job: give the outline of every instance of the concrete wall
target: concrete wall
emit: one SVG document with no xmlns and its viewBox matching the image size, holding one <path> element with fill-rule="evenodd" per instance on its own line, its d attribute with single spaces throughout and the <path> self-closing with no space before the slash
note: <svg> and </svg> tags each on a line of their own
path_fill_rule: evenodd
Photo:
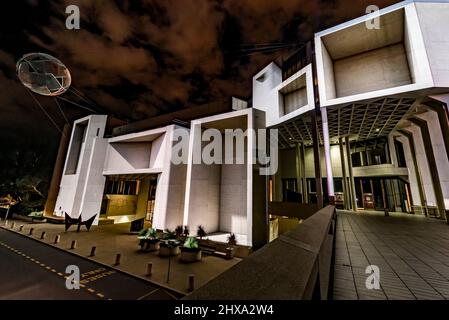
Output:
<svg viewBox="0 0 449 320">
<path fill-rule="evenodd" d="M 281 116 L 288 114 L 305 106 L 308 104 L 307 95 L 307 90 L 304 86 L 304 88 L 298 89 L 292 92 L 287 93 L 283 95 L 283 109 L 280 115 Z"/>
<path fill-rule="evenodd" d="M 125 142 L 121 143 L 111 143 L 109 149 L 108 155 L 106 163 L 106 170 L 116 171 L 125 169 L 129 170 L 149 168 L 150 164 L 151 142 Z"/>
<path fill-rule="evenodd" d="M 410 84 L 411 80 L 407 59 L 403 44 L 401 43 L 360 54 L 339 60 L 334 61 L 334 69 L 336 88 L 336 97 L 342 97 L 347 96 L 399 86 Z"/>
<path fill-rule="evenodd" d="M 106 211 L 107 216 L 134 215 L 136 211 L 138 203 L 138 195 L 107 195 L 108 203 Z"/>
<path fill-rule="evenodd" d="M 221 166 L 221 175 L 220 196 L 219 200 L 220 206 L 220 210 L 219 229 L 222 231 L 232 232 L 240 234 L 247 234 L 247 171 L 247 164 L 235 164 L 227 165 L 225 164 Z"/>
<path fill-rule="evenodd" d="M 104 158 L 106 153 L 107 143 L 106 139 L 99 137 L 93 137 L 92 150 L 87 168 L 86 177 L 83 193 L 81 200 L 80 210 L 83 220 L 87 220 L 93 216 L 97 217 L 95 224 L 98 220 L 101 209 L 101 205 L 105 183 L 105 178 L 102 173 L 103 169 Z"/>
<path fill-rule="evenodd" d="M 380 10 L 380 29 L 368 29 L 365 23 L 373 18 L 367 15 L 344 23 L 315 34 L 318 82 L 321 107 L 329 106 L 361 100 L 429 88 L 434 85 L 428 59 L 415 4 L 403 2 Z"/>
<path fill-rule="evenodd" d="M 176 143 L 174 140 L 174 130 L 180 128 L 179 126 L 171 125 L 166 127 L 166 134 L 160 138 L 160 145 L 157 159 L 154 163 L 159 163 L 163 165 L 157 181 L 156 196 L 153 218 L 153 227 L 159 229 L 173 229 L 178 225 L 183 223 L 182 217 L 184 209 L 184 202 L 183 192 L 186 181 L 186 164 L 174 165 L 171 160 L 172 154 L 172 146 Z M 153 143 L 153 146 L 159 143 Z"/>
<path fill-rule="evenodd" d="M 315 105 L 313 90 L 313 85 L 312 68 L 310 64 L 306 66 L 282 82 L 282 71 L 275 63 L 271 63 L 253 77 L 253 108 L 260 110 L 265 112 L 266 127 L 270 127 L 309 111 L 313 109 Z"/>
<path fill-rule="evenodd" d="M 84 220 L 96 215 L 97 217 L 94 223 L 98 223 L 98 216 L 100 211 L 105 179 L 102 174 L 104 160 L 106 149 L 106 141 L 103 137 L 106 124 L 107 116 L 101 115 L 93 115 L 77 120 L 74 125 L 76 129 L 76 124 L 81 123 L 86 126 L 84 140 L 81 146 L 77 163 L 77 168 L 74 174 L 64 174 L 61 180 L 60 189 L 56 203 L 55 210 L 55 215 L 63 216 L 66 211 L 71 217 L 76 218 L 81 214 Z M 70 158 L 70 153 L 69 151 L 65 164 L 64 173 L 73 171 L 67 171 L 67 166 L 74 160 Z M 75 145 L 74 130 L 72 130 L 71 139 L 69 150 Z"/>
<path fill-rule="evenodd" d="M 449 55 L 447 54 L 449 51 L 449 35 L 447 31 L 449 28 L 449 3 L 443 3 L 417 3 L 415 4 L 426 50 L 426 54 L 428 58 L 432 72 L 433 79 L 436 87 L 449 87 Z"/>
<path fill-rule="evenodd" d="M 185 198 L 184 224 L 188 224 L 191 230 L 196 230 L 198 225 L 203 225 L 208 233 L 218 231 L 235 233 L 247 238 L 247 246 L 252 244 L 253 197 L 252 192 L 252 173 L 253 167 L 251 162 L 253 149 L 247 147 L 252 144 L 252 134 L 245 138 L 245 152 L 243 164 L 237 164 L 234 158 L 233 164 L 205 164 L 198 156 L 202 154 L 202 147 L 209 144 L 209 141 L 200 143 L 202 133 L 201 128 L 232 129 L 240 128 L 244 131 L 253 127 L 253 113 L 254 109 L 245 109 L 220 115 L 205 118 L 192 121 L 191 127 L 189 157 L 188 161 Z M 200 160 L 201 164 L 193 163 Z M 224 149 L 223 156 L 227 153 Z M 226 141 L 223 136 L 222 141 Z"/>
<path fill-rule="evenodd" d="M 187 164 L 179 164 L 177 165 L 171 164 L 170 169 L 170 174 L 168 190 L 168 199 L 166 213 L 166 227 L 170 229 L 175 229 L 177 225 L 182 225 L 183 223 L 184 206 L 186 182 Z M 196 234 L 196 228 L 195 231 Z"/>
<path fill-rule="evenodd" d="M 252 107 L 266 112 L 267 122 L 270 123 L 274 123 L 278 117 L 279 103 L 279 98 L 277 92 L 274 92 L 274 88 L 282 83 L 282 70 L 273 62 L 272 62 L 253 77 L 252 85 L 253 101 Z"/>
</svg>

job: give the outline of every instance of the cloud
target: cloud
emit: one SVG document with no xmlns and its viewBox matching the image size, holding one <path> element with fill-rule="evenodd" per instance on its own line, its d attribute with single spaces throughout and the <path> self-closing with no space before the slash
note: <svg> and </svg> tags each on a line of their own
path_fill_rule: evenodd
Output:
<svg viewBox="0 0 449 320">
<path fill-rule="evenodd" d="M 70 69 L 75 87 L 115 114 L 133 119 L 137 119 L 233 95 L 248 97 L 251 93 L 251 78 L 258 70 L 281 54 L 287 54 L 287 50 L 261 55 L 230 54 L 243 44 L 252 43 L 302 42 L 313 37 L 313 33 L 332 25 L 364 14 L 366 6 L 373 2 L 358 0 L 353 1 L 287 0 L 219 0 L 212 1 L 206 0 L 148 0 L 144 2 L 99 0 L 67 0 L 60 2 L 55 2 L 46 7 L 48 17 L 35 25 L 23 29 L 30 47 L 36 47 L 61 59 Z M 81 30 L 66 30 L 65 25 L 65 7 L 72 4 L 79 5 L 81 14 Z M 14 60 L 10 54 L 3 52 L 0 56 L 5 70 L 13 68 Z M 1 83 L 11 87 L 6 70 L 0 79 Z M 378 0 L 376 4 L 382 7 L 395 1 Z M 33 1 L 32 10 L 42 8 L 42 2 Z M 7 103 L 28 104 L 12 99 L 8 99 Z"/>
</svg>

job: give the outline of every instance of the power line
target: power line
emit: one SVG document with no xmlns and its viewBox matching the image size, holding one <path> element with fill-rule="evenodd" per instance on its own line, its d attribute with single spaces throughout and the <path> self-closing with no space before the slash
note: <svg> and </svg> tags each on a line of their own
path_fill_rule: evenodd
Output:
<svg viewBox="0 0 449 320">
<path fill-rule="evenodd" d="M 63 135 L 64 135 L 64 133 L 59 127 L 54 120 L 50 115 L 40 103 L 37 99 L 31 92 L 29 89 L 25 89 L 30 95 L 32 98 L 43 112 L 48 118 L 59 132 Z"/>
</svg>

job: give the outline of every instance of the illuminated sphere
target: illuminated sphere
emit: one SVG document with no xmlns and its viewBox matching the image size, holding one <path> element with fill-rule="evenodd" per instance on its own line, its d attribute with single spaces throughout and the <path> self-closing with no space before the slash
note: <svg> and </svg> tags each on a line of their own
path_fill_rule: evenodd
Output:
<svg viewBox="0 0 449 320">
<path fill-rule="evenodd" d="M 56 96 L 65 92 L 69 87 L 71 83 L 71 78 L 70 73 L 66 66 L 58 59 L 50 55 L 42 53 L 31 53 L 23 56 L 16 64 L 16 71 L 21 83 L 34 92 L 46 96 Z"/>
</svg>

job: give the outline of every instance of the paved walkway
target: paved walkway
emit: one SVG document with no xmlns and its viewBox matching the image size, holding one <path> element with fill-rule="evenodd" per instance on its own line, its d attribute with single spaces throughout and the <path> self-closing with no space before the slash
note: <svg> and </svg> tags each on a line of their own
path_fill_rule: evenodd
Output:
<svg viewBox="0 0 449 320">
<path fill-rule="evenodd" d="M 445 222 L 418 216 L 402 214 L 393 214 L 389 217 L 384 217 L 382 213 L 352 213 L 339 211 L 337 223 L 335 268 L 334 275 L 334 299 L 449 299 L 449 227 Z M 365 283 L 368 276 L 365 272 L 367 265 L 377 265 L 380 270 L 380 289 L 367 289 Z"/>
<path fill-rule="evenodd" d="M 170 262 L 170 275 L 169 282 L 167 282 L 167 273 L 170 259 L 158 256 L 157 252 L 141 252 L 138 243 L 137 235 L 129 233 L 130 223 L 112 225 L 92 226 L 90 233 L 82 225 L 80 233 L 76 233 L 76 226 L 72 226 L 68 232 L 64 232 L 64 225 L 44 223 L 30 223 L 15 220 L 14 232 L 18 232 L 19 226 L 24 225 L 22 234 L 28 235 L 30 228 L 34 228 L 33 238 L 51 245 L 64 249 L 81 256 L 88 257 L 93 246 L 97 247 L 95 257 L 89 257 L 93 261 L 113 266 L 116 254 L 121 253 L 121 263 L 116 268 L 163 286 L 176 290 L 183 293 L 187 293 L 188 281 L 188 275 L 195 274 L 195 288 L 198 288 L 217 276 L 241 260 L 237 258 L 229 260 L 219 257 L 204 255 L 202 261 L 188 264 L 179 261 L 179 256 L 172 258 Z M 151 277 L 146 277 L 147 264 L 151 262 L 153 264 Z M 60 242 L 57 246 L 53 244 L 56 235 L 61 235 Z M 77 241 L 76 249 L 70 250 L 72 239 Z M 43 230 L 47 233 L 44 240 L 39 239 Z M 12 220 L 10 220 L 8 229 L 10 229 Z"/>
</svg>

